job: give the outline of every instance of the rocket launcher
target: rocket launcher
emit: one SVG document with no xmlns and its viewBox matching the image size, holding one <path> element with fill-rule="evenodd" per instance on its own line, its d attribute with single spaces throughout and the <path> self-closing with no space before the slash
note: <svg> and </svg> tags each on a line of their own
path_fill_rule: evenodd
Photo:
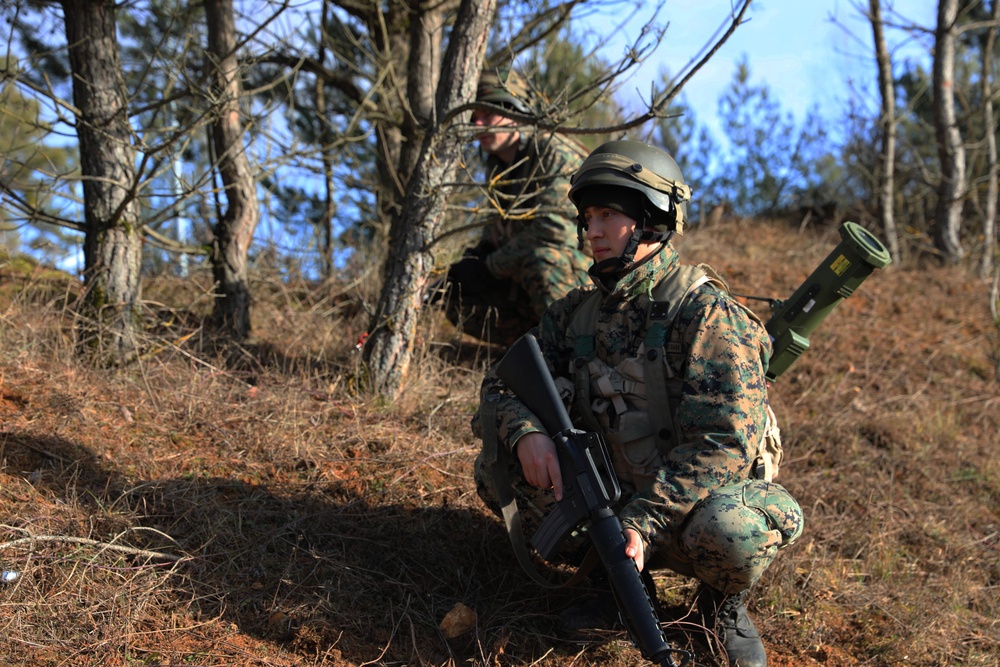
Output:
<svg viewBox="0 0 1000 667">
<path fill-rule="evenodd" d="M 875 236 L 856 223 L 847 221 L 839 229 L 842 240 L 788 300 L 776 302 L 765 326 L 772 340 L 773 348 L 766 377 L 772 381 L 782 374 L 809 346 L 809 335 L 836 307 L 842 300 L 851 296 L 860 284 L 876 269 L 882 269 L 892 262 L 889 252 Z"/>
</svg>

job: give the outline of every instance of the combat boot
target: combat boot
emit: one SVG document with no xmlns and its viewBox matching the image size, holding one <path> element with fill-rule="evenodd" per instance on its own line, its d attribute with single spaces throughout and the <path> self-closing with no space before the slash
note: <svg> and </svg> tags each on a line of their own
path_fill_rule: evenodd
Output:
<svg viewBox="0 0 1000 667">
<path fill-rule="evenodd" d="M 697 595 L 697 605 L 707 630 L 715 632 L 727 654 L 730 667 L 767 667 L 766 653 L 760 635 L 748 614 L 744 602 L 747 590 L 729 596 L 703 585 Z"/>
</svg>

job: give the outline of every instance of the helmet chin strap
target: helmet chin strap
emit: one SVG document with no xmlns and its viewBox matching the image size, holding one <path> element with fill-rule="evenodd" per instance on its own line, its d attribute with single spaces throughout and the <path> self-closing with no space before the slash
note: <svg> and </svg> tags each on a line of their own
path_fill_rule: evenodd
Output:
<svg viewBox="0 0 1000 667">
<path fill-rule="evenodd" d="M 665 244 L 670 242 L 675 230 L 661 231 L 649 228 L 653 215 L 647 204 L 643 209 L 642 220 L 638 221 L 621 255 L 596 262 L 590 268 L 588 273 L 596 277 L 619 276 L 635 267 L 634 257 L 641 242 L 651 242 Z M 577 219 L 578 250 L 583 250 L 585 243 L 585 228 L 586 224 L 581 213 Z"/>
<path fill-rule="evenodd" d="M 655 242 L 665 244 L 670 241 L 674 233 L 672 229 L 665 232 L 645 228 L 653 216 L 647 207 L 643 209 L 643 220 L 638 222 L 629 239 L 623 252 L 620 256 L 606 259 L 594 264 L 591 269 L 591 274 L 621 274 L 633 268 L 635 255 L 641 242 Z"/>
</svg>

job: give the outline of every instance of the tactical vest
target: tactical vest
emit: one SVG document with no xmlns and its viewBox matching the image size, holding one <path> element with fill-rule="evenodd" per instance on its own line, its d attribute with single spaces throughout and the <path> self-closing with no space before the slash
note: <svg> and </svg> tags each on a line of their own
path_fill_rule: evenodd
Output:
<svg viewBox="0 0 1000 667">
<path fill-rule="evenodd" d="M 682 392 L 682 373 L 686 361 L 679 329 L 673 325 L 682 306 L 692 292 L 706 283 L 711 283 L 728 294 L 728 285 L 707 265 L 681 265 L 654 287 L 646 305 L 645 332 L 637 353 L 611 368 L 596 356 L 596 327 L 601 294 L 595 291 L 578 306 L 571 317 L 568 333 L 574 342 L 574 357 L 571 361 L 570 374 L 573 379 L 573 411 L 587 429 L 602 432 L 609 445 L 613 465 L 620 479 L 631 483 L 640 491 L 648 489 L 669 452 L 680 443 L 681 434 L 676 415 Z M 782 453 L 779 428 L 771 408 L 767 405 L 767 422 L 755 456 L 753 475 L 769 482 L 776 476 Z M 763 326 L 761 320 L 747 307 L 739 304 L 752 320 Z"/>
</svg>

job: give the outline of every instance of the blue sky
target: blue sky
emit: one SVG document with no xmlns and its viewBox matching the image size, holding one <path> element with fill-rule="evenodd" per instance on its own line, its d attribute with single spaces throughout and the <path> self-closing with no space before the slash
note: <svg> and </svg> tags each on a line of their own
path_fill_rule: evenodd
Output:
<svg viewBox="0 0 1000 667">
<path fill-rule="evenodd" d="M 800 122 L 810 107 L 818 104 L 828 119 L 838 118 L 852 92 L 851 80 L 855 82 L 854 90 L 864 90 L 872 110 L 877 108 L 876 72 L 873 58 L 871 27 L 851 1 L 843 0 L 753 0 L 747 21 L 683 90 L 699 122 L 714 128 L 718 99 L 730 83 L 738 61 L 747 54 L 754 84 L 766 83 L 785 111 L 792 112 Z M 731 12 L 731 0 L 703 0 L 696 5 L 667 0 L 657 16 L 657 23 L 670 23 L 662 43 L 621 90 L 621 99 L 649 98 L 650 85 L 661 69 L 680 70 L 702 48 Z M 896 17 L 930 28 L 936 19 L 936 3 L 932 0 L 883 0 L 883 13 L 894 7 Z M 886 36 L 896 59 L 916 58 L 930 64 L 931 37 L 927 34 L 917 41 L 890 27 Z M 655 10 L 652 6 L 640 11 L 626 26 L 605 42 L 602 52 L 609 60 L 620 57 L 626 44 L 638 36 L 639 29 Z M 859 0 L 866 9 L 869 2 Z M 613 22 L 603 17 L 602 24 Z"/>
</svg>

